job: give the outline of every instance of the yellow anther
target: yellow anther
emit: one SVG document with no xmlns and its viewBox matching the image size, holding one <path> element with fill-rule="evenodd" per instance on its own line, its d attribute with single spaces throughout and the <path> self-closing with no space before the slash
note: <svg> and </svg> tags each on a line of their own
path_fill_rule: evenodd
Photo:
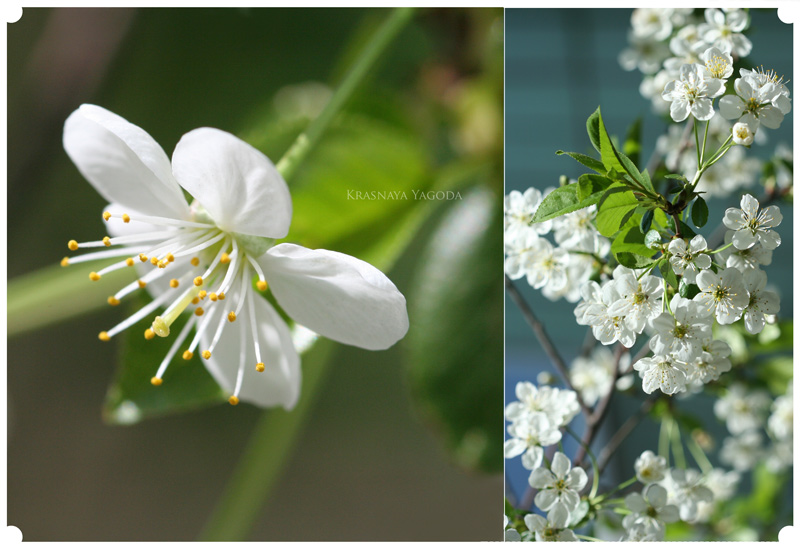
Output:
<svg viewBox="0 0 800 549">
<path fill-rule="evenodd" d="M 228 401 L 231 405 L 236 406 L 239 402 L 239 401 L 238 397 L 232 395 L 228 400 Z"/>
<path fill-rule="evenodd" d="M 73 240 L 70 240 L 68 243 L 68 247 L 71 251 L 75 251 L 78 249 L 78 245 L 77 241 Z"/>
<path fill-rule="evenodd" d="M 107 247 L 110 247 L 111 245 L 110 238 L 109 236 L 105 236 L 102 240 L 103 244 Z"/>
<path fill-rule="evenodd" d="M 257 372 L 264 372 L 265 368 L 265 367 L 264 363 L 260 362 L 258 363 L 257 363 L 255 368 Z"/>
<path fill-rule="evenodd" d="M 182 356 L 184 360 L 190 360 L 193 358 L 193 354 L 191 351 L 187 350 L 185 350 Z"/>
<path fill-rule="evenodd" d="M 150 260 L 151 264 L 155 266 L 156 265 L 160 262 L 159 261 L 157 257 L 151 257 Z"/>
<path fill-rule="evenodd" d="M 203 298 L 204 300 L 207 295 L 207 293 L 205 290 L 201 290 L 198 295 L 198 298 L 202 300 Z"/>
<path fill-rule="evenodd" d="M 194 266 L 198 266 L 200 261 L 198 257 L 193 257 L 190 261 L 190 263 Z"/>
<path fill-rule="evenodd" d="M 174 262 L 175 258 L 173 254 L 172 253 L 168 253 L 166 257 L 167 262 L 172 263 L 170 262 Z"/>
<path fill-rule="evenodd" d="M 120 304 L 120 300 L 113 296 L 110 296 L 107 301 L 109 305 L 115 306 Z"/>
<path fill-rule="evenodd" d="M 96 281 L 100 280 L 101 276 L 99 274 L 95 272 L 91 272 L 89 275 L 90 280 L 95 281 Z"/>
<path fill-rule="evenodd" d="M 195 305 L 199 304 L 200 300 L 199 297 L 196 297 L 192 299 L 191 303 L 194 305 Z"/>
<path fill-rule="evenodd" d="M 236 319 L 236 315 L 234 311 L 232 311 L 228 313 L 227 317 L 229 321 L 230 322 L 234 322 Z"/>
<path fill-rule="evenodd" d="M 256 283 L 258 290 L 263 292 L 264 291 L 266 290 L 268 285 L 267 285 L 266 281 L 260 280 Z"/>
<path fill-rule="evenodd" d="M 109 341 L 110 339 L 110 337 L 106 331 L 103 331 L 98 334 L 98 339 L 102 341 Z"/>
<path fill-rule="evenodd" d="M 106 222 L 107 221 L 112 217 L 112 214 L 109 212 L 107 211 L 103 213 L 103 218 Z"/>
<path fill-rule="evenodd" d="M 146 262 L 148 261 L 148 257 L 145 254 L 141 253 L 138 256 L 141 262 Z"/>
<path fill-rule="evenodd" d="M 224 300 L 225 298 L 225 294 L 222 292 L 221 291 L 218 295 L 218 299 L 220 300 Z"/>
<path fill-rule="evenodd" d="M 179 281 L 176 279 L 171 279 L 170 282 L 170 287 L 173 288 L 177 288 L 179 285 Z"/>
<path fill-rule="evenodd" d="M 130 267 L 134 266 L 134 259 L 131 257 L 126 259 L 126 265 Z"/>
<path fill-rule="evenodd" d="M 202 286 L 203 282 L 203 278 L 199 276 L 197 277 L 195 277 L 193 282 L 195 286 Z"/>
<path fill-rule="evenodd" d="M 153 330 L 148 328 L 148 329 L 145 330 L 144 335 L 145 339 L 148 340 L 152 340 L 155 336 L 155 332 L 154 334 Z"/>
<path fill-rule="evenodd" d="M 230 258 L 228 254 L 225 252 L 224 252 L 221 257 L 220 261 L 221 263 L 226 264 L 230 262 Z"/>
<path fill-rule="evenodd" d="M 142 280 L 138 280 L 138 285 L 140 289 L 141 289 L 145 288 L 147 284 L 146 282 Z"/>
<path fill-rule="evenodd" d="M 153 386 L 159 386 L 161 385 L 163 381 L 161 378 L 157 377 L 152 377 L 150 381 Z"/>
<path fill-rule="evenodd" d="M 129 223 L 131 219 L 129 215 L 127 214 L 123 214 L 122 217 L 123 222 L 125 223 Z"/>
<path fill-rule="evenodd" d="M 194 314 L 197 316 L 202 316 L 204 313 L 204 311 L 202 307 L 199 307 L 195 309 Z"/>
<path fill-rule="evenodd" d="M 69 259 L 68 257 L 64 257 L 61 261 L 61 263 L 60 263 L 62 267 L 65 267 L 69 265 Z"/>
<path fill-rule="evenodd" d="M 209 359 L 211 356 L 211 352 L 207 350 L 204 350 L 202 353 L 202 357 L 205 359 Z"/>
<path fill-rule="evenodd" d="M 158 262 L 157 264 L 158 268 L 165 268 L 168 264 L 168 262 L 163 260 Z"/>
<path fill-rule="evenodd" d="M 218 298 L 218 297 L 216 293 L 213 293 L 209 294 L 209 297 L 212 302 L 216 302 Z"/>
</svg>

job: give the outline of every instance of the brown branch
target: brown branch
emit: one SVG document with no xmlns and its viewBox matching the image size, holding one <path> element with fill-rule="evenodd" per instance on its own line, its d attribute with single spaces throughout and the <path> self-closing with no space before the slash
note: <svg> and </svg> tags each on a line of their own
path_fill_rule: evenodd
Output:
<svg viewBox="0 0 800 549">
<path fill-rule="evenodd" d="M 610 439 L 598 455 L 598 470 L 602 473 L 613 454 L 621 444 L 653 407 L 658 397 L 645 399 L 638 412 L 629 418 Z"/>
<path fill-rule="evenodd" d="M 585 403 L 579 392 L 575 390 L 570 381 L 568 366 L 555 347 L 545 330 L 543 325 L 534 314 L 532 309 L 525 300 L 510 278 L 506 274 L 505 279 L 506 290 L 523 315 L 523 316 L 533 331 L 544 350 L 558 371 L 567 387 L 576 393 L 577 400 L 583 412 L 587 418 L 591 415 L 591 410 Z"/>
</svg>

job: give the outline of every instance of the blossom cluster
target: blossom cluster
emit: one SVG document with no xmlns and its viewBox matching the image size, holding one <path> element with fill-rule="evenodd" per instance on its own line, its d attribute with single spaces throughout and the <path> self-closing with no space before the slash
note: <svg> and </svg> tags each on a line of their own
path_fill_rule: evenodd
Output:
<svg viewBox="0 0 800 549">
<path fill-rule="evenodd" d="M 634 465 L 637 480 L 644 486 L 641 492 L 630 493 L 625 498 L 625 506 L 630 513 L 624 516 L 622 525 L 626 532 L 624 540 L 629 541 L 659 541 L 664 539 L 667 524 L 680 520 L 688 523 L 707 522 L 710 518 L 717 503 L 725 500 L 734 494 L 740 478 L 736 471 L 729 471 L 719 468 L 710 468 L 704 473 L 692 468 L 668 467 L 666 458 L 655 454 L 647 449 L 637 459 Z"/>
<path fill-rule="evenodd" d="M 529 188 L 523 193 L 512 191 L 504 198 L 504 249 L 506 257 L 504 266 L 506 274 L 513 280 L 526 277 L 529 284 L 535 289 L 541 289 L 543 295 L 553 301 L 563 298 L 572 304 L 581 298 L 580 288 L 600 266 L 604 258 L 609 255 L 610 241 L 598 233 L 593 224 L 596 213 L 596 206 L 590 206 L 541 223 L 532 223 L 532 219 L 543 200 L 553 189 L 547 189 L 543 192 L 535 188 Z M 545 237 L 552 233 L 555 244 Z"/>
<path fill-rule="evenodd" d="M 731 435 L 724 439 L 720 453 L 721 461 L 732 466 L 736 471 L 743 472 L 753 469 L 759 462 L 764 462 L 770 471 L 780 472 L 793 464 L 793 395 L 792 382 L 790 379 L 785 393 L 773 400 L 765 389 L 749 388 L 741 383 L 732 384 L 721 398 L 715 402 L 714 411 L 716 416 L 724 422 Z"/>
<path fill-rule="evenodd" d="M 590 281 L 582 287 L 582 300 L 575 308 L 576 323 L 591 326 L 596 338 L 606 346 L 618 341 L 628 348 L 633 347 L 638 335 L 646 331 L 650 337 L 648 345 L 654 356 L 641 358 L 633 366 L 643 380 L 643 389 L 647 394 L 657 390 L 669 395 L 704 386 L 731 368 L 730 349 L 725 341 L 712 339 L 713 321 L 725 326 L 742 319 L 749 334 L 762 331 L 768 316 L 779 312 L 778 294 L 765 289 L 767 276 L 759 267 L 772 261 L 770 252 L 780 244 L 780 236 L 773 230 L 782 219 L 777 205 L 760 209 L 757 200 L 748 194 L 741 199 L 741 209 L 728 208 L 722 223 L 728 228 L 725 265 L 714 264 L 705 238 L 698 234 L 689 240 L 674 237 L 663 250 L 674 272 L 682 277 L 682 284 L 696 286 L 696 295 L 691 299 L 676 293 L 667 302 L 667 284 L 645 271 L 639 272 L 619 266 L 613 272 L 613 276 L 602 283 Z"/>
</svg>

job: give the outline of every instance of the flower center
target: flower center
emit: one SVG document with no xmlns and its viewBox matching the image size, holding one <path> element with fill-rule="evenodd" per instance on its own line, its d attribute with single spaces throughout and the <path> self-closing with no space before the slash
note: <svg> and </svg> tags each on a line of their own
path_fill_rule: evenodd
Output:
<svg viewBox="0 0 800 549">
<path fill-rule="evenodd" d="M 119 258 L 123 259 L 89 275 L 92 281 L 100 280 L 102 276 L 110 272 L 139 264 L 139 279 L 127 285 L 108 298 L 108 304 L 117 305 L 129 294 L 146 287 L 154 288 L 154 300 L 114 327 L 99 334 L 99 339 L 106 341 L 152 314 L 161 306 L 166 308 L 162 314 L 154 317 L 151 326 L 144 334 L 146 339 L 170 336 L 173 324 L 190 308 L 192 313 L 184 325 L 151 381 L 152 385 L 161 385 L 164 372 L 193 329 L 196 333 L 182 356 L 186 360 L 191 360 L 203 334 L 213 334 L 209 347 L 200 354 L 204 359 L 209 360 L 227 325 L 235 321 L 242 314 L 248 315 L 251 328 L 251 341 L 255 351 L 257 371 L 264 372 L 265 366 L 262 362 L 255 319 L 253 279 L 257 277 L 256 288 L 263 292 L 268 288 L 263 271 L 256 259 L 275 243 L 273 239 L 221 231 L 200 205 L 192 204 L 193 220 L 184 220 L 136 215 L 103 213 L 104 220 L 120 219 L 126 224 L 133 222 L 154 225 L 159 230 L 114 237 L 105 236 L 101 241 L 78 243 L 73 240 L 68 243 L 69 249 L 103 247 L 109 249 L 62 260 L 62 266 L 100 259 Z M 234 393 L 228 401 L 237 405 L 245 359 L 243 352 Z M 225 308 L 226 293 L 235 296 L 229 308 Z"/>
</svg>

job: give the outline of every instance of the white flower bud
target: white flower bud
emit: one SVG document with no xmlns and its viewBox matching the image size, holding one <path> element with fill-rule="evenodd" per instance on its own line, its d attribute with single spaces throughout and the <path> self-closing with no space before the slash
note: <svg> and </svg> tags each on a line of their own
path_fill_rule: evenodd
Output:
<svg viewBox="0 0 800 549">
<path fill-rule="evenodd" d="M 733 142 L 739 145 L 749 146 L 753 143 L 755 134 L 747 123 L 743 122 L 737 122 L 732 129 L 732 136 Z"/>
</svg>

